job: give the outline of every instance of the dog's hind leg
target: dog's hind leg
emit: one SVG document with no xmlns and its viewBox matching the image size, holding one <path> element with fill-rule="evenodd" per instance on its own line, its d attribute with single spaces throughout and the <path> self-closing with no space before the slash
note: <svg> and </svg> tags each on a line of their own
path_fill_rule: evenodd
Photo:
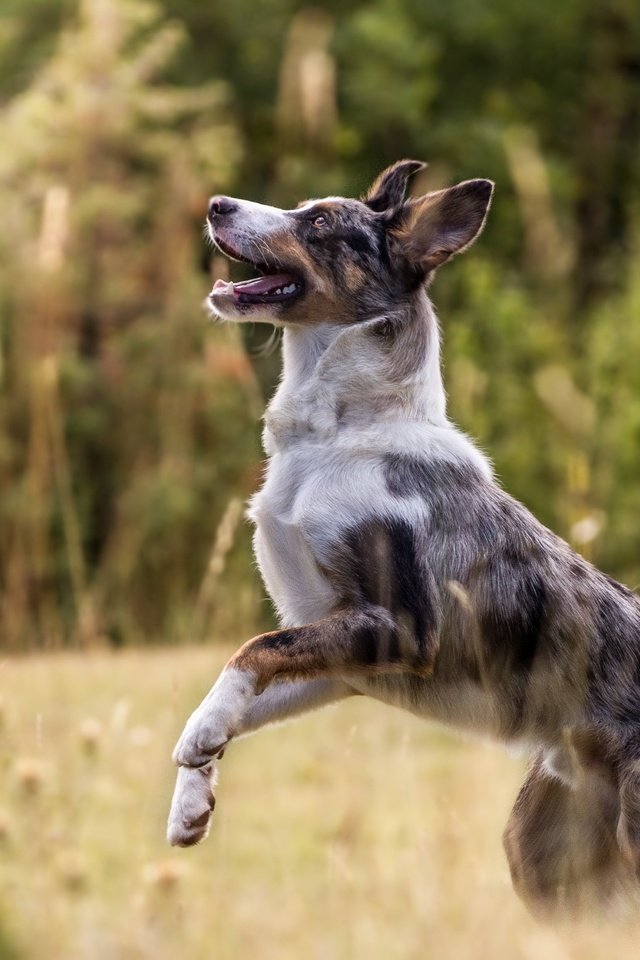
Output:
<svg viewBox="0 0 640 960">
<path fill-rule="evenodd" d="M 515 803 L 504 833 L 503 841 L 515 890 L 533 912 L 543 916 L 551 916 L 560 909 L 575 911 L 610 900 L 628 874 L 616 838 L 618 803 L 616 788 L 588 770 L 570 783 L 548 770 L 542 750 L 535 758 Z"/>
<path fill-rule="evenodd" d="M 254 699 L 241 720 L 235 736 L 245 736 L 270 723 L 279 722 L 340 700 L 356 693 L 348 685 L 336 678 L 319 678 L 315 679 L 273 683 Z M 179 767 L 167 828 L 167 838 L 170 844 L 176 846 L 192 846 L 207 837 L 215 802 L 214 790 L 216 781 L 215 759 L 208 764 L 197 768 L 183 766 Z"/>
<path fill-rule="evenodd" d="M 623 855 L 638 878 L 640 878 L 640 762 L 637 761 L 627 767 L 620 780 L 620 815 L 617 830 L 618 841 Z"/>
</svg>

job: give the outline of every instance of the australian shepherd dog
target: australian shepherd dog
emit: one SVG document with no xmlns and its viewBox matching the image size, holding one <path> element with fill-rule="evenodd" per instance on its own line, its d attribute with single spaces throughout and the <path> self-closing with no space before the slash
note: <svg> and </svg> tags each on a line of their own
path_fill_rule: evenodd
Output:
<svg viewBox="0 0 640 960">
<path fill-rule="evenodd" d="M 282 627 L 251 639 L 237 651 L 187 723 L 173 754 L 179 773 L 167 830 L 170 844 L 191 846 L 207 835 L 214 802 L 215 763 L 231 740 L 271 723 L 356 695 L 368 696 L 418 715 L 530 749 L 533 760 L 505 830 L 504 841 L 515 889 L 540 914 L 607 900 L 635 883 L 640 865 L 640 598 L 589 564 L 500 487 L 484 454 L 448 418 L 441 372 L 439 327 L 427 290 L 436 269 L 471 245 L 483 228 L 494 188 L 490 180 L 476 179 L 406 200 L 408 179 L 425 165 L 406 159 L 385 170 L 361 200 L 336 197 L 306 201 L 291 211 L 219 195 L 210 200 L 207 222 L 211 240 L 226 256 L 252 265 L 260 275 L 243 283 L 216 281 L 209 297 L 212 312 L 228 321 L 263 322 L 283 327 L 283 375 L 265 416 L 266 478 L 250 507 L 257 561 Z"/>
</svg>

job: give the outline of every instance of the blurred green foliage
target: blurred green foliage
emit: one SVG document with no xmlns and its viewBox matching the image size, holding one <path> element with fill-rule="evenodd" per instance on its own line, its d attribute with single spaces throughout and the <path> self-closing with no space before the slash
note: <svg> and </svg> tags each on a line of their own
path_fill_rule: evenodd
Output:
<svg viewBox="0 0 640 960">
<path fill-rule="evenodd" d="M 472 253 L 444 270 L 432 289 L 443 323 L 446 377 L 453 415 L 489 452 L 506 487 L 588 556 L 631 585 L 640 583 L 640 23 L 635 0 L 544 2 L 393 0 L 303 3 L 298 0 L 155 0 L 5 0 L 0 28 L 0 196 L 4 223 L 0 238 L 0 518 L 1 644 L 8 647 L 172 641 L 254 631 L 266 618 L 238 505 L 259 482 L 258 418 L 277 375 L 278 356 L 257 350 L 269 332 L 207 326 L 201 305 L 213 266 L 200 236 L 207 195 L 216 190 L 287 205 L 332 191 L 358 195 L 385 164 L 405 155 L 428 159 L 431 165 L 414 186 L 423 191 L 475 175 L 495 178 L 498 190 L 486 233 Z"/>
</svg>

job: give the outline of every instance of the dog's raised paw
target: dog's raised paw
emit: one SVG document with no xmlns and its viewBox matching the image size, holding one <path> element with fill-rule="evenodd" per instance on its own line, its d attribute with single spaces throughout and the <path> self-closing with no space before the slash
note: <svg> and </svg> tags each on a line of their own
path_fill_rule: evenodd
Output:
<svg viewBox="0 0 640 960">
<path fill-rule="evenodd" d="M 179 768 L 167 826 L 167 839 L 170 845 L 185 847 L 194 845 L 205 839 L 209 832 L 215 801 L 213 790 L 215 783 L 215 773 L 212 763 L 207 767 L 194 768 L 184 767 Z"/>
<path fill-rule="evenodd" d="M 175 763 L 180 766 L 198 768 L 202 769 L 210 766 L 212 762 L 220 757 L 229 741 L 229 737 L 220 738 L 210 734 L 206 727 L 198 730 L 186 729 L 175 747 L 172 758 Z"/>
</svg>

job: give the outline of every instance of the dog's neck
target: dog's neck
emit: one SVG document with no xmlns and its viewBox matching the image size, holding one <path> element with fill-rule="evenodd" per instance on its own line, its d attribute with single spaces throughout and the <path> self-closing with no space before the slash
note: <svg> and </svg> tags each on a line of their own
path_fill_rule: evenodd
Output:
<svg viewBox="0 0 640 960">
<path fill-rule="evenodd" d="M 329 441 L 341 431 L 353 427 L 361 431 L 387 423 L 418 423 L 450 428 L 446 415 L 446 400 L 440 367 L 440 341 L 436 315 L 425 291 L 421 290 L 394 316 L 347 327 L 328 323 L 306 327 L 301 326 L 285 328 L 283 347 L 283 373 L 280 385 L 266 411 L 265 447 L 269 454 L 303 440 L 315 442 Z"/>
</svg>

